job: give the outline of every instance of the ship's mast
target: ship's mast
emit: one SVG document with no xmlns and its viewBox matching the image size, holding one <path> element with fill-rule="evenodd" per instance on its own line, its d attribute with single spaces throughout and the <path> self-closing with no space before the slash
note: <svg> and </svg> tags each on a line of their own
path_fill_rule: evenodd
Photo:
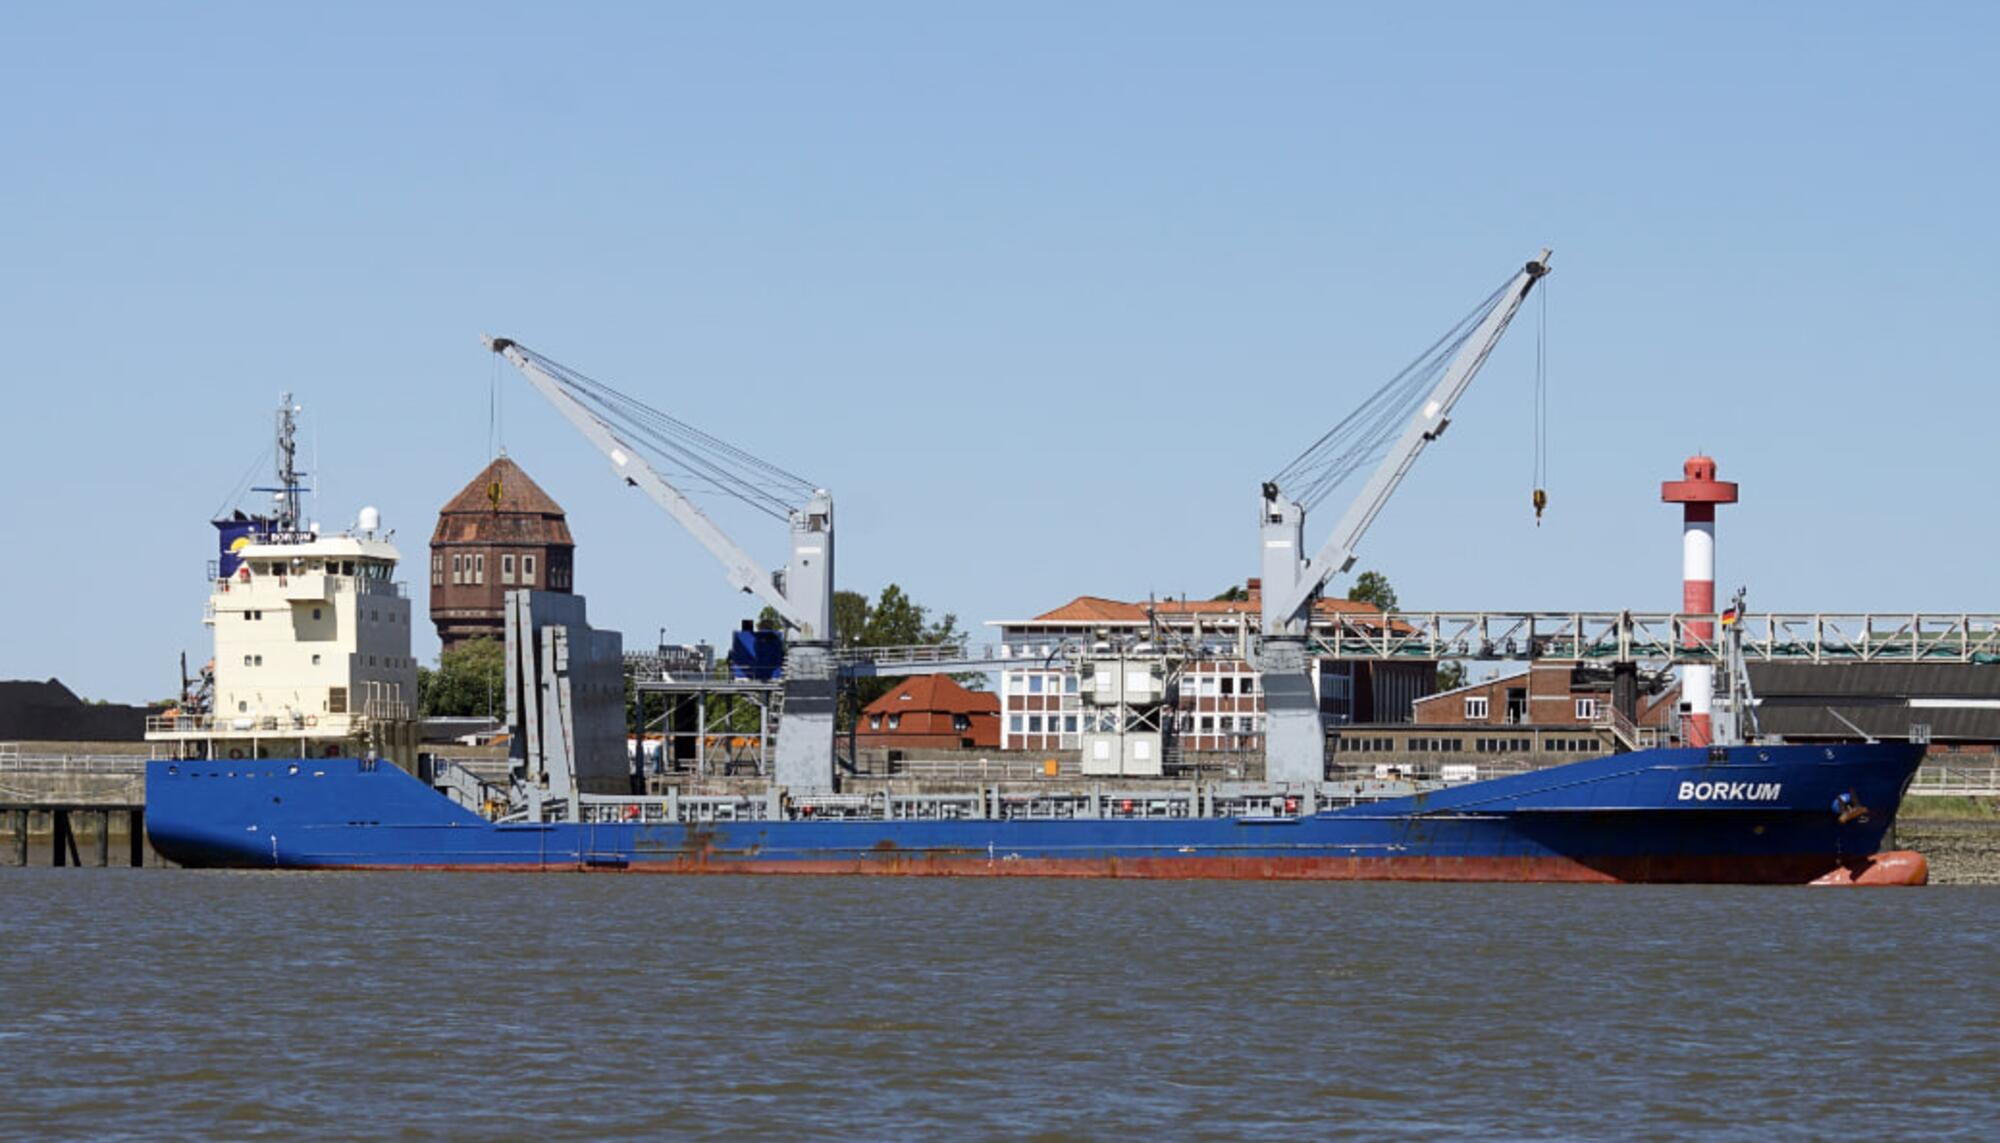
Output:
<svg viewBox="0 0 2000 1143">
<path fill-rule="evenodd" d="M 295 416 L 301 410 L 293 402 L 292 393 L 286 392 L 282 397 L 276 420 L 276 441 L 275 445 L 277 486 L 273 493 L 275 508 L 275 534 L 290 539 L 299 533 L 301 487 L 299 481 L 300 474 L 296 471 Z"/>
</svg>

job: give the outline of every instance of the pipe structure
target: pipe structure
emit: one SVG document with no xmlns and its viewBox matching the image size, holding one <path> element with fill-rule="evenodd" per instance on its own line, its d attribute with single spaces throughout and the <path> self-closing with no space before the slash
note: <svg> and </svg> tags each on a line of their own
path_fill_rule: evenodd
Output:
<svg viewBox="0 0 2000 1143">
<path fill-rule="evenodd" d="M 1710 457 L 1698 455 L 1686 459 L 1682 480 L 1662 482 L 1662 501 L 1683 505 L 1683 613 L 1706 616 L 1715 614 L 1715 507 L 1738 502 L 1738 485 L 1716 479 L 1716 461 Z M 1688 665 L 1682 668 L 1682 702 L 1687 713 L 1683 733 L 1687 745 L 1704 747 L 1713 744 L 1712 715 L 1714 667 L 1706 665 Z M 1684 625 L 1683 646 L 1713 644 L 1716 629 L 1713 620 L 1694 620 Z"/>
</svg>

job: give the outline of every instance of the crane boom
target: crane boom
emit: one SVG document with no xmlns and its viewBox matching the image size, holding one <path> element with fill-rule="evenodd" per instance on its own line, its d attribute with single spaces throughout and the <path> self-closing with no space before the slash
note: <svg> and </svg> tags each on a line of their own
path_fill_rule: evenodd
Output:
<svg viewBox="0 0 2000 1143">
<path fill-rule="evenodd" d="M 1287 498 L 1274 481 L 1263 485 L 1262 631 L 1265 635 L 1304 634 L 1311 602 L 1333 576 L 1352 567 L 1360 540 L 1427 445 L 1441 435 L 1449 423 L 1449 413 L 1470 384 L 1536 282 L 1547 273 L 1551 251 L 1546 248 L 1501 289 L 1498 302 L 1469 333 L 1435 386 L 1317 552 L 1309 559 L 1302 558 L 1304 508 Z"/>
<path fill-rule="evenodd" d="M 484 337 L 486 346 L 512 363 L 611 463 L 615 474 L 647 494 L 721 563 L 730 586 L 756 595 L 780 613 L 806 640 L 831 640 L 831 576 L 832 559 L 831 500 L 824 490 L 816 490 L 808 507 L 792 513 L 793 557 L 782 584 L 649 463 L 644 456 L 543 367 L 538 355 L 508 338 Z"/>
</svg>

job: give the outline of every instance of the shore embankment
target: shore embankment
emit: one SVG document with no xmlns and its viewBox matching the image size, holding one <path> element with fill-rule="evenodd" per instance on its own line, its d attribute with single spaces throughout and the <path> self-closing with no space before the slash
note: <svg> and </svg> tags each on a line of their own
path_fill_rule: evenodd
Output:
<svg viewBox="0 0 2000 1143">
<path fill-rule="evenodd" d="M 1895 846 L 1922 852 L 1930 864 L 1932 885 L 2000 885 L 2000 798 L 1946 797 L 1907 797 L 1902 806 L 1895 829 Z"/>
</svg>

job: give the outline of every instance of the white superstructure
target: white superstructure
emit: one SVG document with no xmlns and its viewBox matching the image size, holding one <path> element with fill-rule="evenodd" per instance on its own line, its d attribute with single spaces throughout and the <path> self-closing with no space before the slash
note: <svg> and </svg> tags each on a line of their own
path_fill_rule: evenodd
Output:
<svg viewBox="0 0 2000 1143">
<path fill-rule="evenodd" d="M 206 710 L 186 710 L 149 720 L 148 739 L 170 744 L 175 757 L 381 756 L 414 767 L 419 670 L 411 649 L 411 605 L 395 575 L 400 553 L 379 532 L 379 514 L 365 507 L 354 532 L 325 537 L 296 523 L 297 476 L 290 468 L 291 405 L 279 419 L 280 481 L 277 515 L 223 522 L 225 549 L 212 579 L 204 621 L 214 630 L 213 686 Z"/>
</svg>

